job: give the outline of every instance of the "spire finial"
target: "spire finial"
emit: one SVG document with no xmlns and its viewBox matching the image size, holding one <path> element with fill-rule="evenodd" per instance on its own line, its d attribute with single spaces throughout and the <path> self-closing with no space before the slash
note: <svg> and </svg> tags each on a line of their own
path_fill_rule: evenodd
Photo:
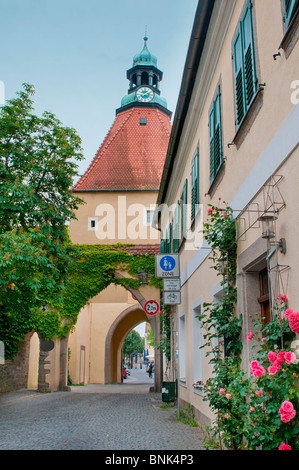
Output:
<svg viewBox="0 0 299 470">
<path fill-rule="evenodd" d="M 146 47 L 146 43 L 148 39 L 147 34 L 147 24 L 145 27 L 145 36 L 144 37 L 145 45 Z"/>
</svg>

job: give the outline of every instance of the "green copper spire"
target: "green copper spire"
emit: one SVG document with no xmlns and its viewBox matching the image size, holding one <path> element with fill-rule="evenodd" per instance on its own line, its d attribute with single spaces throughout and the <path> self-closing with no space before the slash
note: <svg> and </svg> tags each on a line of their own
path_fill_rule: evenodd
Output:
<svg viewBox="0 0 299 470">
<path fill-rule="evenodd" d="M 147 46 L 148 37 L 146 33 L 143 39 L 144 39 L 144 45 L 142 51 L 133 57 L 133 65 L 127 72 L 127 78 L 130 83 L 127 96 L 126 94 L 121 101 L 121 107 L 116 110 L 117 113 L 130 107 L 142 106 L 158 108 L 171 116 L 171 112 L 167 109 L 167 102 L 160 94 L 159 84 L 163 76 L 163 72 L 157 68 L 157 57 L 150 52 Z"/>
<path fill-rule="evenodd" d="M 157 57 L 153 54 L 151 54 L 147 46 L 148 37 L 146 35 L 144 38 L 144 46 L 141 52 L 140 53 L 135 55 L 133 59 L 133 67 L 137 65 L 153 66 L 157 67 Z"/>
</svg>

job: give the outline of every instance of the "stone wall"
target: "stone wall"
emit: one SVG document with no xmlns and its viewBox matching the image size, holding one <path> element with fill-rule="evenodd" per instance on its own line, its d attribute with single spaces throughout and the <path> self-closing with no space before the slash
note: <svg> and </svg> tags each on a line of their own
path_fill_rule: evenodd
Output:
<svg viewBox="0 0 299 470">
<path fill-rule="evenodd" d="M 20 389 L 27 387 L 28 377 L 29 351 L 30 343 L 30 337 L 21 342 L 20 349 L 14 360 L 9 361 L 5 361 L 5 364 L 0 365 L 0 393 L 12 391 Z"/>
</svg>

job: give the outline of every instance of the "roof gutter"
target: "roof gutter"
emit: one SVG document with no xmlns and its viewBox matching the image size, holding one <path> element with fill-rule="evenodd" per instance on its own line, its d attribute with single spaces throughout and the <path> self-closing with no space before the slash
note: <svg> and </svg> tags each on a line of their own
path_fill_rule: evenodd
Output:
<svg viewBox="0 0 299 470">
<path fill-rule="evenodd" d="M 166 195 L 169 181 L 171 177 L 175 158 L 189 106 L 194 85 L 204 46 L 211 17 L 214 6 L 215 0 L 198 0 L 198 4 L 193 25 L 192 31 L 185 63 L 179 95 L 177 104 L 168 148 L 157 201 L 158 206 L 164 202 Z"/>
</svg>

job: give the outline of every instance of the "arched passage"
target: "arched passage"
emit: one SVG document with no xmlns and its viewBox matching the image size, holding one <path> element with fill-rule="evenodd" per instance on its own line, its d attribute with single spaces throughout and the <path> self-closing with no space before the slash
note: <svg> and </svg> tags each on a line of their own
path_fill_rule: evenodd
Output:
<svg viewBox="0 0 299 470">
<path fill-rule="evenodd" d="M 150 323 L 153 330 L 156 334 L 156 341 L 159 332 L 158 317 L 151 317 L 146 314 L 140 305 L 135 305 L 124 310 L 112 324 L 107 335 L 105 345 L 105 383 L 121 383 L 121 375 L 122 347 L 125 339 L 130 330 L 140 323 L 146 321 Z M 157 390 L 160 386 L 160 354 L 157 349 L 155 353 L 156 359 L 156 365 L 155 384 Z"/>
</svg>

